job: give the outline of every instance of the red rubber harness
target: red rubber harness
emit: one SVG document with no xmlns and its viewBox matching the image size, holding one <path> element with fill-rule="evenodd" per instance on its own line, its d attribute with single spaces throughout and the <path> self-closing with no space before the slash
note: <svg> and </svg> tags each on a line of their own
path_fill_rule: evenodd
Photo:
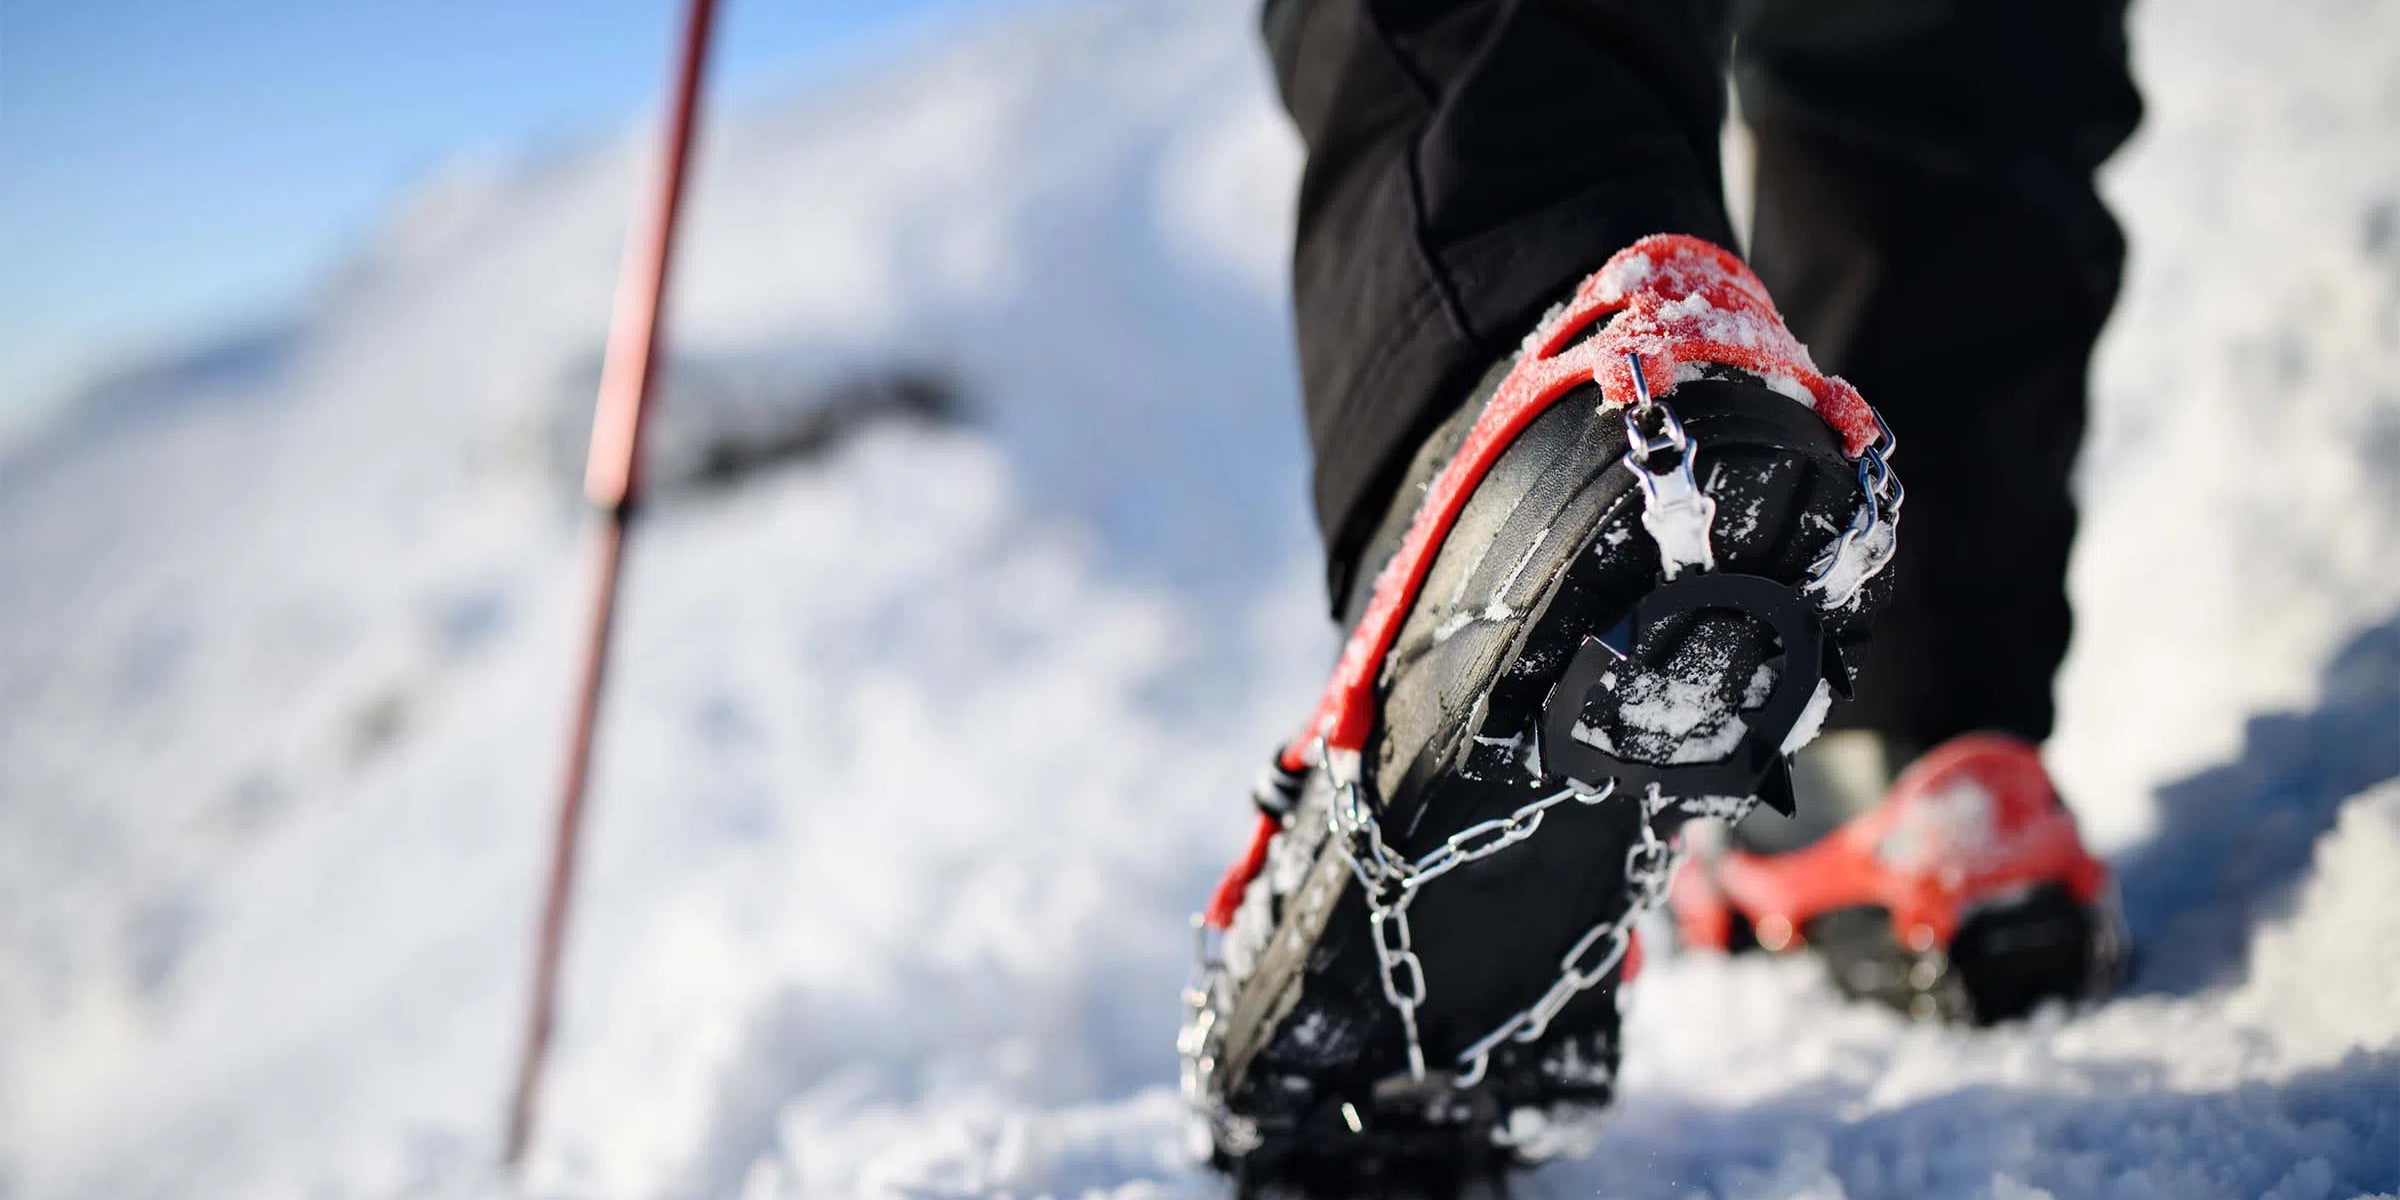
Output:
<svg viewBox="0 0 2400 1200">
<path fill-rule="evenodd" d="M 1696 944 L 1725 946 L 1735 913 L 1748 920 L 1771 951 L 1799 943 L 1810 920 L 1839 909 L 1873 907 L 1888 913 L 1894 942 L 1916 948 L 1922 940 L 1947 948 L 1978 903 L 2047 882 L 2061 883 L 2080 905 L 2097 905 L 2108 887 L 2109 869 L 2084 846 L 2072 815 L 2059 800 L 2034 744 L 2010 736 L 1981 732 L 1955 738 L 1926 753 L 1899 775 L 1879 805 L 1806 848 L 1772 856 L 1727 849 L 1711 871 L 1686 871 L 1677 877 L 1676 920 Z"/>
<path fill-rule="evenodd" d="M 1647 390 L 1660 397 L 1710 364 L 1737 367 L 1808 403 L 1842 439 L 1845 453 L 1855 458 L 1876 441 L 1881 425 L 1862 397 L 1846 381 L 1818 372 L 1803 345 L 1788 331 L 1763 285 L 1737 256 L 1707 241 L 1680 234 L 1656 234 L 1628 246 L 1580 284 L 1570 300 L 1544 317 L 1454 455 L 1432 482 L 1398 551 L 1379 572 L 1369 604 L 1353 629 L 1311 721 L 1280 755 L 1284 768 L 1303 771 L 1320 739 L 1327 753 L 1363 751 L 1375 720 L 1375 677 L 1466 499 L 1518 435 L 1556 401 L 1588 381 L 1599 384 L 1603 405 L 1622 406 L 1635 401 L 1631 356 L 1638 356 Z M 1227 928 L 1281 821 L 1263 813 L 1250 847 L 1223 879 L 1205 915 L 1210 927 Z M 1577 340 L 1604 317 L 1614 316 L 1598 333 Z"/>
</svg>

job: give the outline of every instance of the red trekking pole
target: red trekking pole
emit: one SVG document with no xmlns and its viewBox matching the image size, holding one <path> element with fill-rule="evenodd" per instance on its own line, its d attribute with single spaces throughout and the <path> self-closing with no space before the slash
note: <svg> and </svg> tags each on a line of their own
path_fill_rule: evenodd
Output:
<svg viewBox="0 0 2400 1200">
<path fill-rule="evenodd" d="M 553 1029 L 559 968 L 568 917 L 577 849 L 625 545 L 637 497 L 639 457 L 661 342 L 659 322 L 715 6 L 714 0 L 689 0 L 674 82 L 663 155 L 650 204 L 628 237 L 599 391 L 586 477 L 587 498 L 604 516 L 595 558 L 593 593 L 574 718 L 553 837 L 527 1022 L 506 1131 L 504 1163 L 519 1166 L 534 1131 L 541 1083 Z"/>
</svg>

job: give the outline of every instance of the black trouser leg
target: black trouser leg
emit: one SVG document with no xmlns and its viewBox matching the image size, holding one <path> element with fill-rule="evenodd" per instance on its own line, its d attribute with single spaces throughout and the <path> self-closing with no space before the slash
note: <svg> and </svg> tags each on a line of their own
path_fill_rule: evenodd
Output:
<svg viewBox="0 0 2400 1200">
<path fill-rule="evenodd" d="M 1513 349 L 1542 311 L 1624 245 L 1653 232 L 1683 232 L 1731 244 L 1718 167 L 1729 15 L 1722 0 L 1269 0 L 1264 21 L 1280 90 L 1309 152 L 1300 199 L 1294 278 L 1298 346 L 1315 468 L 1314 493 L 1337 600 L 1411 453 L 1500 355 Z"/>
<path fill-rule="evenodd" d="M 1822 368 L 1844 375 L 1878 406 L 1899 439 L 1898 470 L 1907 487 L 1895 597 L 1868 652 L 1858 697 L 1840 719 L 1920 747 L 1966 730 L 1999 729 L 2039 741 L 2052 730 L 2052 679 L 2071 631 L 2064 576 L 2076 519 L 2068 479 L 2084 425 L 2089 354 L 2117 293 L 2124 242 L 2093 188 L 2093 172 L 2133 129 L 2141 109 L 2127 70 L 2123 0 L 1771 0 L 1743 27 L 1736 53 L 1743 108 L 1758 138 L 1757 209 L 1751 261 Z"/>
<path fill-rule="evenodd" d="M 1920 745 L 1975 727 L 2045 737 L 2052 721 L 2050 685 L 2069 633 L 2063 574 L 2075 519 L 2067 479 L 2082 430 L 2089 351 L 2116 293 L 2123 243 L 2092 187 L 2092 174 L 2139 118 L 2123 40 L 2123 0 L 1768 0 L 1743 24 L 1741 80 L 1745 109 L 1758 133 L 1758 225 L 1751 259 L 1822 366 L 1852 378 L 1897 430 L 1908 493 L 1896 597 L 1847 720 Z M 1550 303 L 1622 245 L 1650 232 L 1688 232 L 1730 245 L 1717 162 L 1728 10 L 1722 0 L 1269 0 L 1265 20 L 1280 89 L 1308 148 L 1294 266 L 1295 305 L 1319 516 L 1337 599 L 1413 448 Z"/>
</svg>

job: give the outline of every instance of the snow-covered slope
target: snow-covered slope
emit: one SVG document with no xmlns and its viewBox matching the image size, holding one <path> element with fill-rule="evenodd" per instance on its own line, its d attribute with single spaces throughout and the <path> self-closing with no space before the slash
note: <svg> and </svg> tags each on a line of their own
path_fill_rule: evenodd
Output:
<svg viewBox="0 0 2400 1200">
<path fill-rule="evenodd" d="M 789 106 L 732 115 L 706 143 L 673 310 L 676 353 L 788 408 L 859 378 L 947 379 L 964 411 L 955 424 L 889 424 L 735 488 L 670 491 L 636 544 L 548 1123 L 528 1191 L 602 1197 L 1213 1193 L 1179 1154 L 1170 1044 L 1187 913 L 1243 832 L 1241 782 L 1308 699 L 1326 660 L 1278 280 L 1294 151 L 1268 100 L 1243 6 L 1185 2 L 1058 9 Z M 456 174 L 414 199 L 302 319 L 129 389 L 0 472 L 0 1197 L 509 1195 L 489 1169 L 509 1066 L 579 586 L 572 454 L 639 152 L 632 140 L 538 163 Z M 1626 1102 L 1598 1152 L 1533 1178 L 1534 1194 L 1627 1197 L 2320 1197 L 2400 1189 L 2400 792 L 2400 389 L 2400 20 L 2360 0 L 2261 6 L 2189 0 L 2137 10 L 2152 121 L 2110 180 L 2136 244 L 2129 296 L 2105 348 L 2058 767 L 2119 862 L 2149 963 L 2127 998 L 1989 1033 L 1921 1029 L 1839 1002 L 1807 962 L 1662 962 L 1635 991 Z"/>
</svg>

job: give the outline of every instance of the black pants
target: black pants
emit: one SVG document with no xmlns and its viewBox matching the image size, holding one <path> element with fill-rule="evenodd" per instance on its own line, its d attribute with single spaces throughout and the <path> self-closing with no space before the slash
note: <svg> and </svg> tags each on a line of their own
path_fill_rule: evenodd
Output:
<svg viewBox="0 0 2400 1200">
<path fill-rule="evenodd" d="M 1730 61 L 1757 147 L 1755 222 L 1748 257 L 1822 367 L 1847 377 L 1882 411 L 1902 447 L 1896 464 L 1908 488 L 1897 591 L 1846 719 L 1919 746 L 1974 728 L 2045 738 L 2052 724 L 2051 680 L 2070 635 L 2063 577 L 2075 521 L 2068 476 L 2084 424 L 2088 358 L 2117 291 L 2124 243 L 2093 189 L 2093 172 L 2138 122 L 2119 0 L 1770 0 L 1738 8 L 1724 0 L 1268 0 L 1263 20 L 1282 96 L 1307 145 L 1294 266 L 1298 344 L 1315 466 L 1314 493 L 1338 599 L 1416 444 L 1575 282 L 1640 235 L 1682 231 L 1735 247 L 1718 162 Z"/>
</svg>

